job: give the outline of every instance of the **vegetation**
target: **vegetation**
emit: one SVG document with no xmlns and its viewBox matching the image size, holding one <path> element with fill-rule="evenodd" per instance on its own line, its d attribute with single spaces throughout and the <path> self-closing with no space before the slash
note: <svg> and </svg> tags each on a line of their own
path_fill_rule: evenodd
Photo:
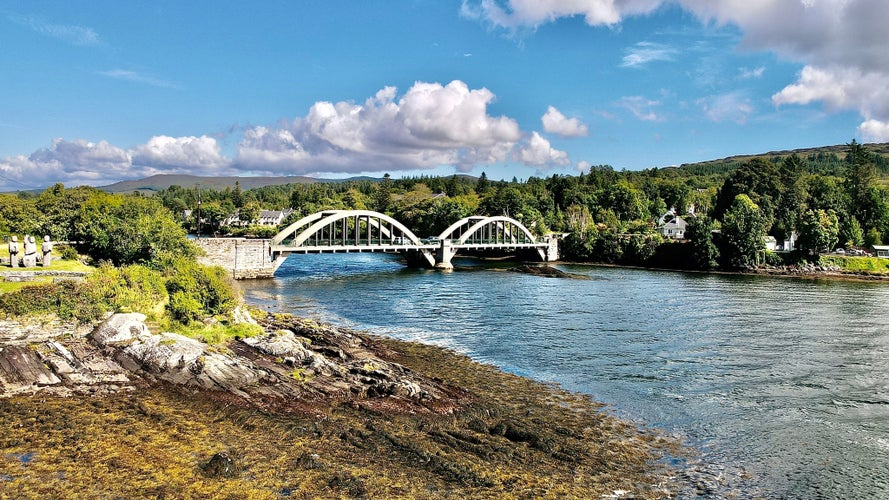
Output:
<svg viewBox="0 0 889 500">
<path fill-rule="evenodd" d="M 4 283 L 0 297 L 0 311 L 16 316 L 53 314 L 64 320 L 95 321 L 108 312 L 142 312 L 159 327 L 201 338 L 212 343 L 221 342 L 230 337 L 250 335 L 249 327 L 232 326 L 229 315 L 237 305 L 236 293 L 223 269 L 199 265 L 195 259 L 198 249 L 188 241 L 183 227 L 174 215 L 156 198 L 114 195 L 90 188 L 69 189 L 56 185 L 33 199 L 1 195 L 22 210 L 30 204 L 38 216 L 37 223 L 24 229 L 13 225 L 22 222 L 1 211 L 0 225 L 17 233 L 33 233 L 52 232 L 79 242 L 80 250 L 97 265 L 84 280 L 53 283 L 44 277 L 32 285 L 23 283 L 10 286 Z M 49 269 L 84 268 L 82 264 L 73 265 L 55 259 Z M 61 255 L 72 255 L 65 245 L 59 245 Z M 2 253 L 9 255 L 5 244 Z"/>
</svg>

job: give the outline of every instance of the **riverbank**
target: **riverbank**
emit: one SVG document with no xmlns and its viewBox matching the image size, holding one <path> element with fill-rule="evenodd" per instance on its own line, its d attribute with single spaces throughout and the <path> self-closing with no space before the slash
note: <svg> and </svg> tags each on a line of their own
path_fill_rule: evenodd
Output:
<svg viewBox="0 0 889 500">
<path fill-rule="evenodd" d="M 286 315 L 264 315 L 260 320 L 266 334 L 216 347 L 139 328 L 139 317 L 127 316 L 113 327 L 77 328 L 56 322 L 46 326 L 8 321 L 0 323 L 0 382 L 4 390 L 0 408 L 0 484 L 18 498 L 82 496 L 207 498 L 356 497 L 603 497 L 664 498 L 689 485 L 663 463 L 666 458 L 684 453 L 679 443 L 611 416 L 589 398 L 503 372 L 442 348 L 373 336 Z M 10 358 L 33 371 L 11 368 Z M 26 371 L 39 379 L 28 384 Z"/>
<path fill-rule="evenodd" d="M 736 271 L 714 270 L 701 270 L 655 267 L 632 266 L 617 264 L 565 261 L 551 262 L 547 265 L 563 265 L 633 269 L 679 273 L 723 275 L 728 276 L 765 276 L 783 278 L 792 278 L 814 280 L 818 279 L 867 282 L 882 282 L 889 283 L 889 274 L 853 272 L 845 270 L 838 266 L 812 264 L 792 266 L 774 266 L 764 265 Z"/>
</svg>

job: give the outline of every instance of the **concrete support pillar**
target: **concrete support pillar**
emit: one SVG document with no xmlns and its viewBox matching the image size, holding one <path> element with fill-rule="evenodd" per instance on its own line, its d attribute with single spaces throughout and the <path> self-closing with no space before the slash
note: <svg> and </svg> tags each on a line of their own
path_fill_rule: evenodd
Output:
<svg viewBox="0 0 889 500">
<path fill-rule="evenodd" d="M 437 269 L 451 270 L 453 267 L 451 260 L 455 253 L 455 251 L 452 247 L 452 242 L 448 239 L 444 239 L 440 241 L 439 249 L 437 250 L 435 258 L 436 262 L 434 267 Z"/>
</svg>

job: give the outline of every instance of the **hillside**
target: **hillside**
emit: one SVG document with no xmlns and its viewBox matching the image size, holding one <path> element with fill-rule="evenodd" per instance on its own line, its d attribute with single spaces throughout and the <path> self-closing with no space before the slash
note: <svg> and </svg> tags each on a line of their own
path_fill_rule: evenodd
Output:
<svg viewBox="0 0 889 500">
<path fill-rule="evenodd" d="M 807 161 L 810 171 L 825 174 L 840 174 L 849 146 L 845 144 L 838 145 L 790 150 L 783 150 L 757 154 L 737 155 L 725 158 L 693 163 L 683 164 L 678 168 L 694 174 L 702 175 L 727 172 L 754 158 L 763 158 L 769 161 L 778 162 L 791 155 L 795 154 Z M 879 173 L 883 175 L 889 174 L 889 143 L 864 144 L 865 149 L 872 153 Z"/>
<path fill-rule="evenodd" d="M 324 180 L 301 176 L 271 177 L 252 177 L 248 176 L 240 177 L 233 176 L 221 177 L 206 177 L 186 175 L 159 174 L 142 179 L 123 181 L 99 188 L 112 193 L 129 193 L 139 191 L 147 194 L 176 185 L 187 188 L 198 186 L 219 190 L 228 187 L 234 187 L 236 182 L 240 183 L 241 188 L 245 190 L 264 186 L 290 184 L 322 182 Z"/>
<path fill-rule="evenodd" d="M 371 177 L 354 177 L 346 179 L 325 179 L 302 176 L 260 177 L 247 176 L 207 177 L 184 175 L 160 174 L 138 180 L 122 181 L 99 188 L 112 193 L 123 193 L 140 192 L 148 194 L 176 185 L 186 188 L 191 188 L 199 185 L 204 188 L 219 190 L 234 187 L 236 182 L 240 183 L 241 189 L 246 190 L 268 186 L 325 182 L 341 182 L 367 180 L 376 181 L 380 179 Z M 848 145 L 839 145 L 776 151 L 757 154 L 738 155 L 701 162 L 682 164 L 679 169 L 695 175 L 723 174 L 754 158 L 763 158 L 769 161 L 778 162 L 793 154 L 797 154 L 807 161 L 811 172 L 826 174 L 841 174 Z M 889 143 L 865 144 L 866 149 L 872 153 L 880 176 L 889 176 Z"/>
</svg>

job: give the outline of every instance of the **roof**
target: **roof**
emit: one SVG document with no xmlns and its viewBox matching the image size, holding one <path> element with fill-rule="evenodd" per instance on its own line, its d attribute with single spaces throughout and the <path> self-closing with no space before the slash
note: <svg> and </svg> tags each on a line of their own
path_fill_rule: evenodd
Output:
<svg viewBox="0 0 889 500">
<path fill-rule="evenodd" d="M 669 229 L 674 228 L 681 229 L 685 229 L 687 225 L 686 221 L 680 217 L 677 216 L 669 222 L 666 223 L 662 226 Z"/>
</svg>

